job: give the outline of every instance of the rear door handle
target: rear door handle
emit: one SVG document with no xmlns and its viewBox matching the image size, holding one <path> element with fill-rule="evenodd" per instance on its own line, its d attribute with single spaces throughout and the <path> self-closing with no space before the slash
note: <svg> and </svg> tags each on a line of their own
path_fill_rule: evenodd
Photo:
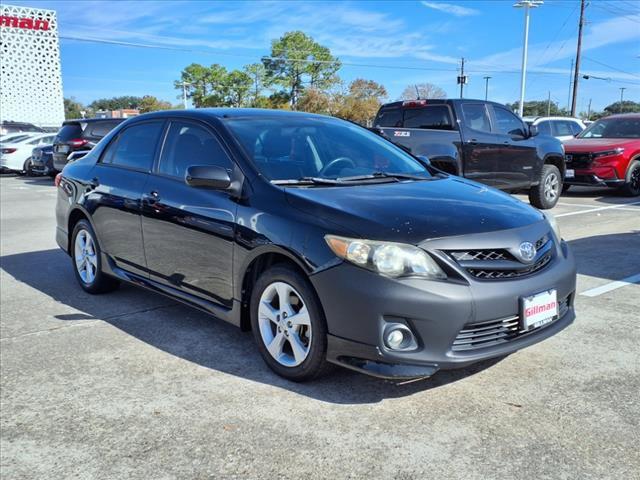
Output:
<svg viewBox="0 0 640 480">
<path fill-rule="evenodd" d="M 477 139 L 473 138 L 469 140 L 468 141 L 467 143 L 471 145 L 477 145 L 478 142 Z"/>
<path fill-rule="evenodd" d="M 148 204 L 152 205 L 158 202 L 160 198 L 160 197 L 158 192 L 154 190 L 155 191 L 152 191 L 148 194 L 143 195 L 143 200 L 147 202 Z"/>
</svg>

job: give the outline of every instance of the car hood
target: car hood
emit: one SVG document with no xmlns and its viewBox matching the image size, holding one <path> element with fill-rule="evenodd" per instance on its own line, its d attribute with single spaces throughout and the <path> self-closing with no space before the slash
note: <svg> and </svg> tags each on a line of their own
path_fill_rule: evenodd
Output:
<svg viewBox="0 0 640 480">
<path fill-rule="evenodd" d="M 540 212 L 526 204 L 498 190 L 456 177 L 447 177 L 424 181 L 415 181 L 381 184 L 368 184 L 344 187 L 286 188 L 286 196 L 291 205 L 311 215 L 325 219 L 363 238 L 418 244 L 425 240 L 458 235 L 482 233 L 521 227 L 541 221 L 544 217 Z"/>
<path fill-rule="evenodd" d="M 565 152 L 595 152 L 602 151 L 633 144 L 638 143 L 638 139 L 622 139 L 600 138 L 590 138 L 586 139 L 575 139 L 564 142 Z"/>
</svg>

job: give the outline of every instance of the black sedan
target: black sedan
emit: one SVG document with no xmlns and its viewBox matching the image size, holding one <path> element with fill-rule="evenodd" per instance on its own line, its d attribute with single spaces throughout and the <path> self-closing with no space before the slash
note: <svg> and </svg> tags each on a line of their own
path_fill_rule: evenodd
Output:
<svg viewBox="0 0 640 480">
<path fill-rule="evenodd" d="M 53 176 L 58 172 L 54 169 L 53 162 L 53 145 L 51 144 L 39 146 L 33 149 L 31 158 L 29 174 L 46 176 L 45 175 Z"/>
<path fill-rule="evenodd" d="M 192 111 L 155 112 L 130 119 L 114 129 L 85 157 L 67 165 L 57 179 L 57 242 L 70 256 L 79 285 L 89 293 L 108 292 L 123 280 L 170 296 L 252 332 L 268 366 L 287 379 L 300 381 L 318 377 L 329 362 L 384 378 L 414 378 L 430 376 L 438 370 L 460 367 L 485 359 L 501 357 L 554 335 L 574 321 L 575 262 L 552 217 L 492 188 L 440 172 L 364 128 L 334 118 L 294 112 L 235 109 L 200 109 Z"/>
</svg>

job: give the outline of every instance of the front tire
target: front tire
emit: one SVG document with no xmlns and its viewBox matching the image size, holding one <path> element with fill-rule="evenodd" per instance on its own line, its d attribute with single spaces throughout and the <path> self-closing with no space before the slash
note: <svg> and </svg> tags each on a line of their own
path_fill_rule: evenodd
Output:
<svg viewBox="0 0 640 480">
<path fill-rule="evenodd" d="M 628 196 L 640 196 L 640 159 L 632 161 L 627 173 L 626 181 L 624 185 L 621 189 L 624 194 Z"/>
<path fill-rule="evenodd" d="M 104 293 L 115 290 L 119 286 L 119 282 L 115 279 L 104 274 L 101 267 L 101 251 L 94 231 L 90 224 L 87 220 L 82 219 L 76 223 L 73 231 L 71 247 L 71 254 L 74 271 L 77 280 L 81 287 L 89 293 L 94 294 Z"/>
<path fill-rule="evenodd" d="M 538 185 L 531 187 L 529 194 L 529 202 L 535 207 L 542 210 L 553 208 L 557 203 L 559 199 L 562 187 L 562 177 L 560 171 L 555 165 L 549 164 L 545 164 L 542 169 L 540 181 Z"/>
<path fill-rule="evenodd" d="M 319 377 L 327 370 L 326 354 L 327 348 L 327 329 L 325 319 L 319 301 L 308 280 L 294 269 L 284 265 L 277 265 L 264 272 L 257 281 L 252 293 L 250 306 L 252 331 L 259 350 L 264 360 L 273 371 L 286 379 L 298 382 L 306 381 Z"/>
</svg>

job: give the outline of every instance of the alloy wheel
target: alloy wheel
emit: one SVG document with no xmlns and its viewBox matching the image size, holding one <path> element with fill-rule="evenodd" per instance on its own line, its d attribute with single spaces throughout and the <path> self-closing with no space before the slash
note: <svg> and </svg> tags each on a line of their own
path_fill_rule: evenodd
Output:
<svg viewBox="0 0 640 480">
<path fill-rule="evenodd" d="M 91 233 L 84 229 L 78 231 L 75 239 L 74 252 L 74 258 L 77 271 L 80 277 L 85 284 L 90 284 L 94 282 L 97 272 L 97 258 L 95 244 Z"/>
<path fill-rule="evenodd" d="M 551 173 L 544 179 L 544 195 L 547 200 L 551 202 L 555 201 L 558 195 L 560 188 L 560 182 L 558 177 L 555 173 Z"/>
<path fill-rule="evenodd" d="M 287 367 L 295 367 L 304 362 L 308 355 L 311 345 L 312 334 L 311 319 L 303 298 L 292 286 L 280 281 L 269 284 L 264 290 L 260 298 L 258 309 L 258 322 L 261 338 L 269 354 L 280 364 Z"/>
<path fill-rule="evenodd" d="M 640 165 L 639 165 L 635 167 L 631 173 L 630 183 L 632 191 L 636 192 L 640 191 Z"/>
</svg>

